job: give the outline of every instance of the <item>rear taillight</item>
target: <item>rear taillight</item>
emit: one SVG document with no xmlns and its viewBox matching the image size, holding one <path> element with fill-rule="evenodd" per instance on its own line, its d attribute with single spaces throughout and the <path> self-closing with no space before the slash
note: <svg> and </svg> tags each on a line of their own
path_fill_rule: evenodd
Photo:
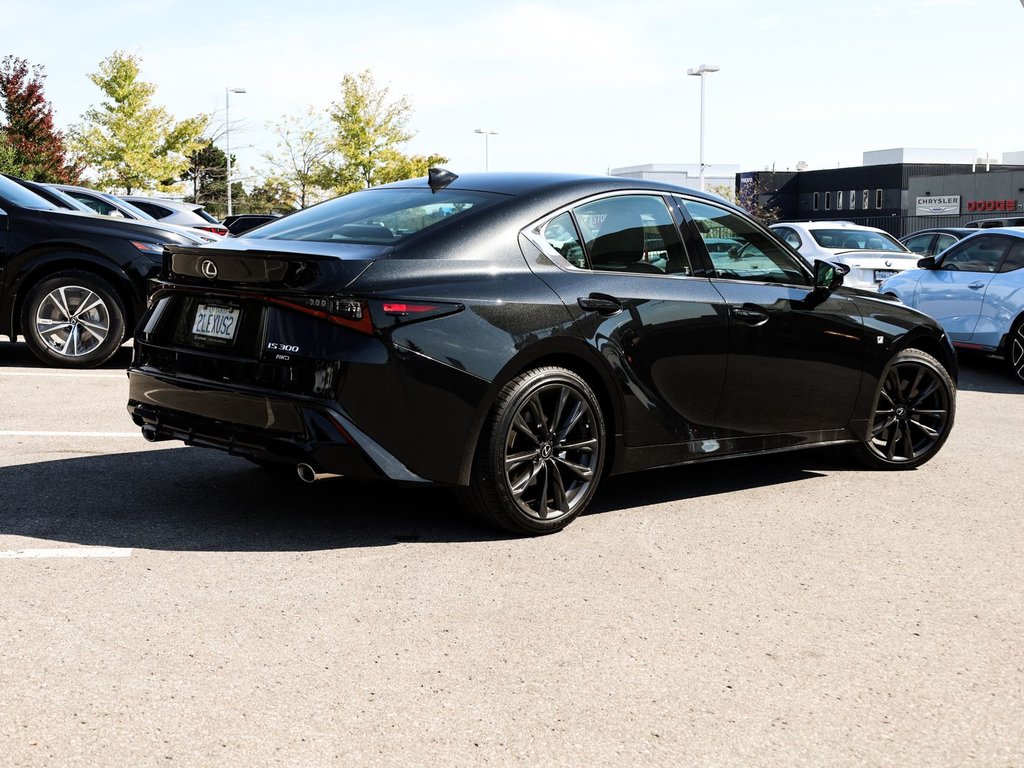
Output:
<svg viewBox="0 0 1024 768">
<path fill-rule="evenodd" d="M 461 311 L 463 305 L 447 303 L 367 300 L 348 297 L 307 297 L 287 299 L 265 295 L 262 299 L 273 305 L 291 309 L 345 327 L 367 334 L 372 334 L 377 330 L 382 330 L 398 325 L 449 315 Z"/>
<path fill-rule="evenodd" d="M 198 226 L 194 228 L 211 232 L 218 235 L 225 236 L 229 235 L 229 230 L 225 227 L 218 225 L 211 225 L 207 226 Z"/>
</svg>

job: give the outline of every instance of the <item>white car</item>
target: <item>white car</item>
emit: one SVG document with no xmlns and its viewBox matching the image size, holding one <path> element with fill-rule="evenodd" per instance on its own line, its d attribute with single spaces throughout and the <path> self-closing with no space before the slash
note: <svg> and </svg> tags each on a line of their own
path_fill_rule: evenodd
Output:
<svg viewBox="0 0 1024 768">
<path fill-rule="evenodd" d="M 842 221 L 814 221 L 810 222 L 791 222 L 774 224 L 769 227 L 812 264 L 817 259 L 846 266 L 850 269 L 844 280 L 844 285 L 876 292 L 879 284 L 888 277 L 916 267 L 921 256 L 910 251 L 891 235 L 883 230 Z"/>
</svg>

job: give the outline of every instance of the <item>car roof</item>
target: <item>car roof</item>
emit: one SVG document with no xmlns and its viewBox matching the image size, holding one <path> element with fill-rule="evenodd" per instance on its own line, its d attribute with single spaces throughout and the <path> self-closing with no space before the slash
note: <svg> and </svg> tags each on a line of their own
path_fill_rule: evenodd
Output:
<svg viewBox="0 0 1024 768">
<path fill-rule="evenodd" d="M 840 229 L 854 231 L 863 231 L 890 234 L 879 228 L 856 224 L 845 220 L 811 220 L 809 221 L 781 222 L 774 223 L 769 227 L 788 226 L 797 226 L 807 230 L 828 229 Z"/>
<path fill-rule="evenodd" d="M 523 172 L 486 172 L 460 174 L 444 188 L 448 189 L 485 192 L 514 196 L 543 191 L 562 192 L 577 189 L 583 194 L 589 194 L 591 189 L 596 191 L 649 189 L 655 191 L 683 192 L 697 195 L 712 201 L 720 202 L 721 198 L 669 183 L 629 177 L 599 176 L 563 173 Z M 410 188 L 420 188 L 428 186 L 428 177 L 420 177 L 381 186 L 375 189 Z"/>
</svg>

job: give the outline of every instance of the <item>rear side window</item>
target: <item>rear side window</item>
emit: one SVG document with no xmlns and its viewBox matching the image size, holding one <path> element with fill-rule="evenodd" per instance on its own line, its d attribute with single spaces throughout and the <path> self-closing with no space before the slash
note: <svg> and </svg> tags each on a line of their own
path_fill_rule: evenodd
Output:
<svg viewBox="0 0 1024 768">
<path fill-rule="evenodd" d="M 370 189 L 343 196 L 295 213 L 266 225 L 248 235 L 251 239 L 374 244 L 394 244 L 437 225 L 464 217 L 471 211 L 480 210 L 507 198 L 503 195 L 483 192 L 445 189 L 435 193 L 428 188 L 409 189 Z"/>
</svg>

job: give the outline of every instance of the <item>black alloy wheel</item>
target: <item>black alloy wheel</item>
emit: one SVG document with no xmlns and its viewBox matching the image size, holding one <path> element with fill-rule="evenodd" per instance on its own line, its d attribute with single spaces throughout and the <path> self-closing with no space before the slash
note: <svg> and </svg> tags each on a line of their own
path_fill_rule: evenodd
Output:
<svg viewBox="0 0 1024 768">
<path fill-rule="evenodd" d="M 605 426 L 599 402 L 588 384 L 574 372 L 558 367 L 545 367 L 529 371 L 513 379 L 502 389 L 488 425 L 481 435 L 469 488 L 462 492 L 463 504 L 486 522 L 517 533 L 540 534 L 561 530 L 580 514 L 590 501 L 598 485 L 606 447 Z"/>
<path fill-rule="evenodd" d="M 1018 382 L 1024 384 L 1024 314 L 1015 321 L 1007 338 L 1006 358 L 1009 365 Z"/>
<path fill-rule="evenodd" d="M 94 274 L 79 270 L 67 270 L 53 275 L 35 285 L 28 291 L 22 312 L 21 323 L 22 332 L 33 354 L 44 363 L 59 367 L 82 368 L 94 367 L 108 360 L 125 340 L 125 309 L 122 299 L 108 282 Z"/>
<path fill-rule="evenodd" d="M 920 350 L 907 348 L 893 357 L 883 374 L 876 397 L 868 439 L 856 447 L 857 454 L 870 467 L 882 469 L 907 469 L 919 466 L 934 456 L 945 442 L 953 425 L 955 413 L 955 387 L 949 374 L 935 358 Z"/>
</svg>

